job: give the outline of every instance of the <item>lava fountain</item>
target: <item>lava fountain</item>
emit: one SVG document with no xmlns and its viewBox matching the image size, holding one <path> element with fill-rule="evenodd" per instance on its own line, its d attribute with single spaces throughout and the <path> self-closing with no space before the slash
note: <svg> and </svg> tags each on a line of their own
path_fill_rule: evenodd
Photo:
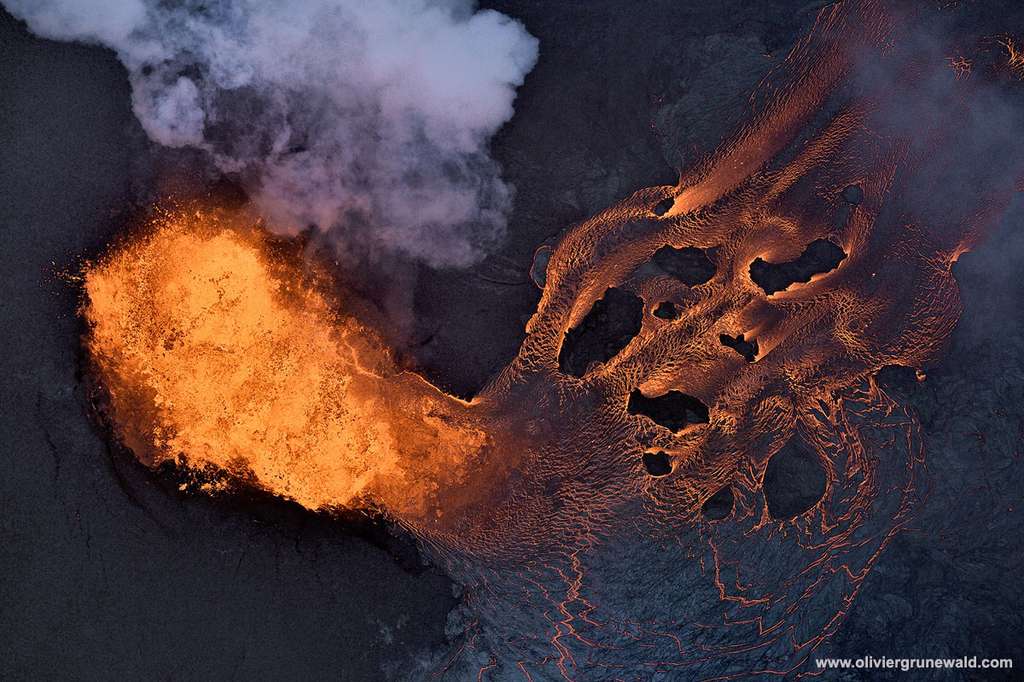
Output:
<svg viewBox="0 0 1024 682">
<path fill-rule="evenodd" d="M 873 376 L 888 364 L 919 368 L 937 356 L 960 314 L 953 264 L 1001 213 L 1024 170 L 1020 139 L 983 74 L 953 72 L 945 56 L 908 37 L 913 21 L 866 2 L 833 4 L 762 88 L 763 104 L 733 138 L 674 186 L 646 189 L 568 231 L 549 259 L 542 298 L 517 357 L 478 397 L 463 403 L 394 365 L 373 331 L 340 311 L 306 266 L 277 254 L 261 229 L 213 211 L 172 212 L 89 268 L 85 281 L 86 347 L 106 391 L 116 433 L 144 463 L 208 467 L 316 510 L 373 504 L 413 530 L 466 588 L 466 644 L 442 672 L 473 674 L 614 678 L 624 666 L 664 673 L 694 666 L 723 677 L 791 672 L 835 630 L 881 550 L 912 514 L 923 455 L 915 417 L 878 387 Z M 818 503 L 790 520 L 771 517 L 762 488 L 767 464 L 790 442 L 810 450 L 826 473 L 825 491 Z M 593 339 L 594 313 L 619 301 L 635 324 L 625 340 Z M 730 512 L 715 522 L 701 517 L 704 504 L 727 489 L 735 499 Z"/>
<path fill-rule="evenodd" d="M 433 499 L 439 487 L 461 488 L 487 436 L 468 420 L 454 416 L 460 404 L 415 375 L 398 372 L 372 331 L 339 314 L 317 272 L 274 250 L 269 235 L 251 222 L 207 209 L 161 213 L 142 237 L 127 244 L 90 268 L 84 281 L 89 300 L 84 312 L 91 325 L 86 345 L 106 388 L 108 409 L 119 438 L 148 466 L 174 462 L 188 468 L 219 471 L 316 510 L 381 504 L 402 517 L 416 518 L 439 507 Z"/>
</svg>

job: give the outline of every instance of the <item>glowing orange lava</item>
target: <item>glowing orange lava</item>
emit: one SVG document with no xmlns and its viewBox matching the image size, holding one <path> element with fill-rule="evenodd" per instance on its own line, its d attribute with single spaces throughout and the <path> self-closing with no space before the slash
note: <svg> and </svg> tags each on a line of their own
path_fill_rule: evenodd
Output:
<svg viewBox="0 0 1024 682">
<path fill-rule="evenodd" d="M 284 258 L 273 258 L 263 231 L 209 211 L 167 213 L 156 221 L 150 233 L 128 244 L 88 270 L 84 285 L 89 300 L 84 312 L 91 328 L 86 343 L 109 395 L 109 405 L 118 434 L 140 459 L 152 467 L 169 460 L 195 468 L 213 467 L 313 509 L 380 503 L 413 517 L 425 513 L 439 481 L 457 482 L 484 435 L 439 418 L 441 402 L 447 410 L 454 402 L 414 376 L 397 373 L 372 331 L 338 315 L 314 282 Z M 458 440 L 458 451 L 445 445 L 445 438 Z"/>
</svg>

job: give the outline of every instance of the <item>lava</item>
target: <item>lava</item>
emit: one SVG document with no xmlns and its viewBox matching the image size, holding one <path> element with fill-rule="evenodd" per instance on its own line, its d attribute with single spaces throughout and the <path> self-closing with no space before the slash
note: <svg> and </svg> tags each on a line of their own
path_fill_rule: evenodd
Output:
<svg viewBox="0 0 1024 682">
<path fill-rule="evenodd" d="M 719 661 L 720 677 L 790 673 L 836 629 L 886 543 L 912 518 L 923 455 L 916 417 L 878 387 L 873 377 L 886 365 L 920 368 L 938 356 L 961 311 L 953 265 L 999 215 L 1024 170 L 1017 139 L 978 125 L 977 106 L 991 100 L 981 74 L 958 78 L 945 59 L 895 40 L 910 22 L 867 2 L 831 4 L 789 56 L 761 110 L 737 134 L 673 186 L 644 189 L 567 232 L 546 264 L 542 297 L 517 357 L 478 397 L 465 403 L 394 367 L 374 331 L 341 312 L 297 263 L 275 255 L 262 231 L 211 211 L 173 212 L 87 270 L 86 347 L 107 394 L 117 435 L 144 463 L 211 467 L 314 509 L 372 504 L 412 529 L 465 587 L 469 627 L 464 645 L 445 669 L 499 677 L 532 670 L 574 679 L 584 669 L 612 676 L 626 664 L 664 673 Z M 769 460 L 794 438 L 820 462 L 827 482 L 820 501 L 791 520 L 772 519 L 762 485 Z M 629 302 L 630 316 L 615 338 L 583 344 L 601 313 L 620 299 Z M 728 489 L 733 509 L 708 521 L 701 509 Z"/>
<path fill-rule="evenodd" d="M 1006 67 L 1015 75 L 1019 78 L 1024 78 L 1024 52 L 1011 36 L 1005 36 L 998 40 L 1007 52 L 1006 63 Z"/>
<path fill-rule="evenodd" d="M 269 239 L 256 225 L 210 210 L 182 210 L 160 213 L 147 233 L 90 267 L 85 279 L 89 328 L 86 345 L 105 388 L 111 419 L 121 440 L 148 466 L 172 461 L 188 468 L 217 470 L 313 509 L 383 504 L 413 518 L 425 512 L 439 479 L 456 485 L 472 462 L 471 451 L 485 440 L 481 433 L 438 418 L 437 404 L 453 402 L 417 377 L 397 372 L 371 330 L 339 314 L 315 276 L 283 256 L 274 256 Z"/>
</svg>

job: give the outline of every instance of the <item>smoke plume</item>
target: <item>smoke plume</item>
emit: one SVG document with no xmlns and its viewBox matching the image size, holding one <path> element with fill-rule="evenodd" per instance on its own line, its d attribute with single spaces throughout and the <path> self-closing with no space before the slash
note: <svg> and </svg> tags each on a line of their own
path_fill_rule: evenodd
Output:
<svg viewBox="0 0 1024 682">
<path fill-rule="evenodd" d="M 493 11 L 477 11 L 472 0 L 148 0 L 2 0 L 6 7 L 42 37 L 98 43 L 113 49 L 129 71 L 135 113 L 150 137 L 163 145 L 205 149 L 219 169 L 239 179 L 274 230 L 292 233 L 313 226 L 335 237 L 340 249 L 364 252 L 382 247 L 439 266 L 471 264 L 503 235 L 512 191 L 501 179 L 499 166 L 488 156 L 488 139 L 512 116 L 515 91 L 537 59 L 537 42 L 519 22 Z"/>
</svg>

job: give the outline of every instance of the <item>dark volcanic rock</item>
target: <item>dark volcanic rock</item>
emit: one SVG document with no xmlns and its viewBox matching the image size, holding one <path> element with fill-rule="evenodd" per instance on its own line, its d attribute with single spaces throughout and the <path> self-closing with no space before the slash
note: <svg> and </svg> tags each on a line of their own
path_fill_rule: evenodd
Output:
<svg viewBox="0 0 1024 682">
<path fill-rule="evenodd" d="M 918 386 L 920 382 L 918 378 L 918 371 L 914 368 L 901 365 L 888 365 L 879 370 L 876 376 L 876 380 L 883 388 L 894 389 L 898 391 L 905 396 L 910 395 Z"/>
<path fill-rule="evenodd" d="M 857 185 L 850 185 L 845 188 L 844 189 L 842 194 L 845 201 L 852 205 L 858 205 L 863 201 L 864 193 L 862 188 Z"/>
<path fill-rule="evenodd" d="M 675 304 L 669 301 L 666 301 L 661 303 L 654 309 L 652 314 L 660 319 L 673 320 L 679 318 L 680 314 Z"/>
<path fill-rule="evenodd" d="M 675 196 L 670 196 L 660 201 L 652 208 L 652 212 L 658 217 L 665 215 L 672 207 L 675 201 Z"/>
<path fill-rule="evenodd" d="M 656 423 L 675 432 L 679 431 L 688 424 L 703 423 L 709 423 L 709 411 L 706 405 L 696 398 L 675 390 L 671 390 L 662 395 L 654 397 L 646 397 L 640 390 L 636 389 L 630 393 L 627 405 L 627 409 L 630 414 L 639 414 L 647 417 Z"/>
<path fill-rule="evenodd" d="M 732 512 L 734 503 L 734 496 L 731 486 L 725 486 L 705 501 L 702 507 L 702 513 L 705 519 L 714 521 L 724 519 Z"/>
<path fill-rule="evenodd" d="M 689 247 L 678 249 L 670 246 L 666 246 L 659 249 L 653 256 L 653 262 L 661 269 L 689 286 L 695 286 L 705 283 L 713 277 L 716 269 L 714 264 L 705 250 L 693 247 Z"/>
<path fill-rule="evenodd" d="M 660 451 L 655 452 L 643 453 L 642 458 L 643 464 L 650 475 L 656 477 L 661 477 L 671 473 L 672 469 L 671 460 L 667 453 Z"/>
<path fill-rule="evenodd" d="M 836 268 L 846 255 L 839 246 L 826 239 L 820 239 L 812 242 L 796 260 L 777 264 L 767 262 L 760 258 L 755 259 L 750 267 L 750 278 L 769 295 L 784 290 L 794 283 L 808 283 L 815 274 L 828 272 Z"/>
<path fill-rule="evenodd" d="M 771 458 L 766 469 L 763 482 L 763 489 L 770 515 L 775 519 L 789 519 L 807 511 L 819 501 L 824 493 L 826 485 L 825 471 L 815 455 L 791 440 Z"/>
<path fill-rule="evenodd" d="M 559 356 L 560 369 L 565 373 L 581 378 L 593 363 L 603 363 L 618 354 L 641 329 L 643 310 L 643 301 L 632 293 L 616 288 L 609 288 L 602 299 L 598 300 L 578 326 L 566 333 Z"/>
<path fill-rule="evenodd" d="M 744 335 L 740 334 L 735 337 L 724 334 L 720 334 L 720 342 L 724 345 L 734 350 L 745 358 L 747 362 L 753 362 L 756 358 L 759 348 L 756 339 L 745 340 Z"/>
</svg>

